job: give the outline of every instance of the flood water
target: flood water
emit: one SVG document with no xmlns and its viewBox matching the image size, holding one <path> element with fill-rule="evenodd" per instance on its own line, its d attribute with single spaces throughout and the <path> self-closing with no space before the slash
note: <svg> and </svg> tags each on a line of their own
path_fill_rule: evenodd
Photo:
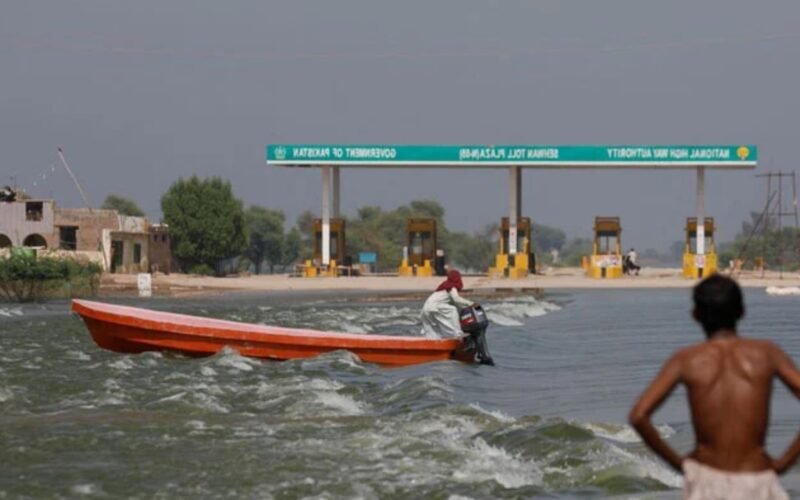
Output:
<svg viewBox="0 0 800 500">
<path fill-rule="evenodd" d="M 0 304 L 0 497 L 263 498 L 676 498 L 683 480 L 645 449 L 625 422 L 630 406 L 670 352 L 703 338 L 689 316 L 690 298 L 688 290 L 591 290 L 547 293 L 543 298 L 520 297 L 484 302 L 492 323 L 488 336 L 496 368 L 445 362 L 391 369 L 363 363 L 343 351 L 308 360 L 274 362 L 249 359 L 228 351 L 203 360 L 158 353 L 125 356 L 96 348 L 79 318 L 69 314 L 66 301 L 27 305 Z M 228 296 L 222 298 L 123 300 L 124 304 L 242 321 L 365 333 L 416 332 L 421 302 L 377 303 L 328 297 Z M 768 297 L 762 290 L 745 290 L 749 314 L 740 329 L 744 335 L 772 338 L 800 361 L 799 297 Z M 779 454 L 798 431 L 798 404 L 782 386 L 775 385 L 769 451 Z M 677 448 L 688 452 L 693 436 L 681 389 L 655 416 L 661 433 Z M 800 471 L 795 469 L 782 478 L 792 494 L 800 495 Z"/>
</svg>

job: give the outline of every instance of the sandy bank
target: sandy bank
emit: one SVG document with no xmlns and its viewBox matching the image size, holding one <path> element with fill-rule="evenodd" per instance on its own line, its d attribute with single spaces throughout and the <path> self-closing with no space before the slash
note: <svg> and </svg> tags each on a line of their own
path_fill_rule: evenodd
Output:
<svg viewBox="0 0 800 500">
<path fill-rule="evenodd" d="M 425 292 L 433 289 L 442 281 L 439 277 L 425 278 L 386 276 L 347 277 L 333 278 L 298 278 L 285 275 L 259 275 L 216 278 L 179 274 L 158 274 L 153 277 L 155 293 L 161 295 L 185 295 L 232 291 L 273 291 L 277 292 L 308 291 L 338 291 Z M 644 269 L 641 275 L 612 280 L 596 280 L 587 278 L 580 269 L 572 268 L 547 269 L 541 274 L 518 280 L 500 279 L 490 279 L 484 276 L 464 276 L 465 289 L 477 291 L 552 289 L 637 289 L 660 288 L 690 288 L 696 282 L 680 277 L 680 269 Z M 786 272 L 779 278 L 778 273 L 769 272 L 762 278 L 761 273 L 743 272 L 735 277 L 743 287 L 764 288 L 771 286 L 800 286 L 800 274 Z M 136 275 L 105 275 L 102 287 L 104 293 L 130 293 L 136 290 Z"/>
</svg>

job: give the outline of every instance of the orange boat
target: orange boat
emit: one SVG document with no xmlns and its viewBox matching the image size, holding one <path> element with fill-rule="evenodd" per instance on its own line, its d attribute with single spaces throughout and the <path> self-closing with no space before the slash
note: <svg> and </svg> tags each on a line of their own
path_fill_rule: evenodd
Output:
<svg viewBox="0 0 800 500">
<path fill-rule="evenodd" d="M 72 310 L 81 316 L 97 345 L 108 350 L 124 353 L 139 353 L 147 351 L 170 351 L 192 356 L 211 356 L 227 346 L 245 356 L 279 360 L 308 358 L 336 350 L 349 350 L 364 361 L 384 365 L 399 366 L 451 359 L 467 362 L 475 362 L 474 351 L 466 352 L 463 339 L 430 339 L 418 337 L 352 334 L 251 324 L 81 300 L 72 300 Z"/>
</svg>

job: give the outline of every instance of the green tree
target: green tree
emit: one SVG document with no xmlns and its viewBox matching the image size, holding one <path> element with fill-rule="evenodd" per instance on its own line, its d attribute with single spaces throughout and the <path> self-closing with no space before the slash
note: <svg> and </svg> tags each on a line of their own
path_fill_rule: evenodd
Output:
<svg viewBox="0 0 800 500">
<path fill-rule="evenodd" d="M 537 252 L 547 252 L 553 249 L 560 250 L 562 249 L 566 241 L 566 236 L 563 230 L 540 224 L 533 224 L 533 245 Z"/>
<path fill-rule="evenodd" d="M 416 217 L 428 217 L 437 219 L 437 221 L 442 221 L 445 213 L 445 211 L 438 201 L 434 200 L 418 200 L 410 202 L 409 209 Z"/>
<path fill-rule="evenodd" d="M 575 238 L 567 242 L 562 252 L 561 259 L 564 265 L 576 267 L 581 265 L 581 260 L 583 256 L 591 255 L 592 251 L 592 240 L 584 238 Z"/>
<path fill-rule="evenodd" d="M 310 239 L 313 231 L 313 224 L 315 217 L 314 213 L 309 210 L 306 210 L 299 215 L 296 222 L 296 225 L 301 233 Z"/>
<path fill-rule="evenodd" d="M 285 217 L 282 212 L 268 209 L 258 206 L 250 206 L 244 214 L 248 237 L 248 243 L 245 254 L 255 266 L 257 275 L 261 273 L 262 263 L 267 260 L 270 268 L 270 273 L 274 272 L 275 265 L 279 265 L 283 262 L 284 244 L 284 237 L 283 228 Z"/>
<path fill-rule="evenodd" d="M 448 236 L 449 253 L 448 258 L 451 265 L 455 266 L 467 271 L 478 272 L 484 272 L 491 264 L 497 249 L 497 244 L 486 234 L 471 235 L 463 232 L 450 232 Z"/>
<path fill-rule="evenodd" d="M 358 219 L 364 222 L 373 221 L 377 219 L 382 215 L 382 211 L 381 207 L 375 206 L 365 206 L 358 209 Z"/>
<path fill-rule="evenodd" d="M 132 200 L 127 198 L 115 195 L 108 195 L 101 206 L 102 209 L 116 210 L 120 215 L 142 217 L 145 215 L 144 211 Z"/>
<path fill-rule="evenodd" d="M 674 263 L 682 263 L 683 256 L 685 249 L 685 241 L 680 240 L 676 240 L 670 245 L 667 256 L 670 261 Z"/>
<path fill-rule="evenodd" d="M 313 252 L 313 247 L 314 243 L 313 236 L 313 223 L 315 216 L 310 210 L 306 210 L 297 217 L 296 224 L 301 240 L 301 249 L 300 256 L 301 260 L 311 259 Z"/>
<path fill-rule="evenodd" d="M 161 206 L 165 221 L 169 226 L 173 252 L 181 264 L 184 271 L 191 271 L 194 267 L 207 266 L 215 269 L 218 261 L 240 255 L 247 246 L 243 210 L 241 201 L 234 197 L 230 183 L 218 177 L 207 179 L 200 179 L 195 175 L 187 180 L 182 178 L 172 184 L 161 200 Z"/>
<path fill-rule="evenodd" d="M 281 260 L 281 266 L 283 271 L 285 271 L 287 266 L 291 265 L 298 261 L 302 254 L 302 237 L 298 227 L 293 227 L 286 235 L 284 241 L 283 254 Z"/>
</svg>

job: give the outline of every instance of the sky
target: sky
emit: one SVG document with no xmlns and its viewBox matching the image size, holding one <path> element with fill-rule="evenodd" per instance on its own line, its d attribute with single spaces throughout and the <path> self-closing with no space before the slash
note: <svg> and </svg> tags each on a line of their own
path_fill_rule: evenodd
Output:
<svg viewBox="0 0 800 500">
<path fill-rule="evenodd" d="M 266 167 L 263 149 L 270 143 L 481 144 L 757 144 L 761 171 L 794 171 L 800 133 L 800 3 L 795 0 L 748 1 L 740 0 L 673 1 L 629 0 L 406 0 L 398 3 L 379 0 L 136 0 L 4 0 L 0 17 L 0 185 L 15 182 L 35 196 L 55 198 L 60 206 L 83 206 L 79 193 L 57 161 L 59 145 L 95 207 L 110 193 L 133 198 L 154 220 L 160 218 L 160 197 L 174 180 L 193 175 L 226 177 L 242 201 L 284 211 L 291 222 L 305 209 L 320 213 L 320 170 Z M 537 222 L 562 228 L 571 237 L 589 237 L 595 215 L 616 215 L 622 218 L 623 245 L 664 250 L 681 236 L 685 217 L 693 215 L 695 203 L 694 171 L 526 170 L 523 175 L 523 213 Z M 504 171 L 468 170 L 399 171 L 343 170 L 341 210 L 351 216 L 363 204 L 392 208 L 416 199 L 437 199 L 445 208 L 448 227 L 474 232 L 508 214 L 508 174 Z M 706 214 L 716 218 L 720 240 L 732 239 L 751 211 L 762 211 L 767 188 L 755 171 L 713 172 L 706 175 Z"/>
</svg>

